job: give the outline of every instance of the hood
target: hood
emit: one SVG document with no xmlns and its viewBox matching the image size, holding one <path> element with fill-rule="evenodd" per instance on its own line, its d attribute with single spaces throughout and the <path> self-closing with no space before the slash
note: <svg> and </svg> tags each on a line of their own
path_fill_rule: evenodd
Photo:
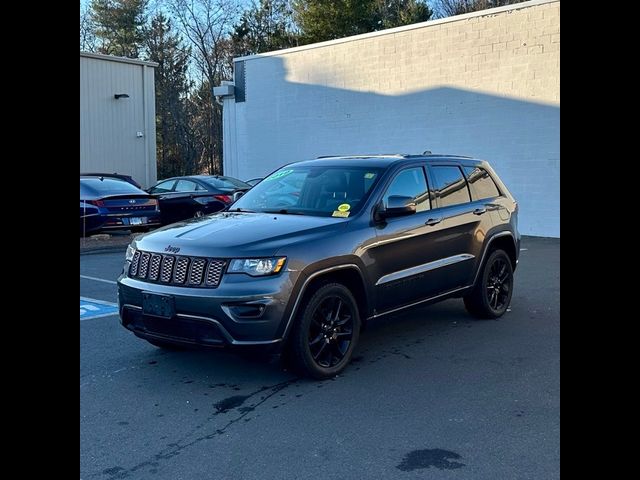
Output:
<svg viewBox="0 0 640 480">
<path fill-rule="evenodd" d="M 339 218 L 258 213 L 224 212 L 176 223 L 137 237 L 134 243 L 135 248 L 146 251 L 162 253 L 166 251 L 172 251 L 180 255 L 225 258 L 260 256 L 273 256 L 281 248 L 296 242 L 323 239 L 332 231 L 339 232 L 346 226 L 347 222 Z M 286 255 L 286 251 L 278 252 Z M 174 251 L 179 247 L 179 252 Z"/>
</svg>

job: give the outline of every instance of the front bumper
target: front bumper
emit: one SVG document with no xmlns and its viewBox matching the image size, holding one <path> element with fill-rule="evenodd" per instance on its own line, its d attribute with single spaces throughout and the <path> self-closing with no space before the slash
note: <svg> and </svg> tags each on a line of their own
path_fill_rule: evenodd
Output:
<svg viewBox="0 0 640 480">
<path fill-rule="evenodd" d="M 123 274 L 118 280 L 118 297 L 121 325 L 143 338 L 199 347 L 250 346 L 278 347 L 282 342 L 282 336 L 286 322 L 289 300 L 293 285 L 292 272 L 285 271 L 278 275 L 266 277 L 252 277 L 241 274 L 224 274 L 217 288 L 193 288 L 152 283 L 128 277 Z M 143 292 L 170 295 L 175 306 L 175 314 L 171 319 L 144 314 L 142 310 Z"/>
</svg>

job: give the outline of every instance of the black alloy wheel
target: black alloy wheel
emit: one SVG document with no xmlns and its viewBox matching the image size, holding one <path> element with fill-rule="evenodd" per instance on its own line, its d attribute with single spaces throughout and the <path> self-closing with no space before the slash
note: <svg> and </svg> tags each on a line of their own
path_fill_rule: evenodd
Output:
<svg viewBox="0 0 640 480">
<path fill-rule="evenodd" d="M 292 368 L 305 375 L 319 379 L 331 378 L 342 372 L 348 364 L 358 341 L 361 323 L 357 304 L 349 289 L 340 283 L 328 283 L 319 286 L 303 303 L 298 310 L 293 329 L 289 337 L 289 362 Z"/>
<path fill-rule="evenodd" d="M 493 319 L 500 317 L 506 312 L 510 304 L 513 292 L 514 279 L 512 266 L 510 258 L 504 250 L 497 249 L 491 252 L 480 272 L 474 288 L 464 299 L 465 306 L 469 313 L 478 318 Z"/>
</svg>

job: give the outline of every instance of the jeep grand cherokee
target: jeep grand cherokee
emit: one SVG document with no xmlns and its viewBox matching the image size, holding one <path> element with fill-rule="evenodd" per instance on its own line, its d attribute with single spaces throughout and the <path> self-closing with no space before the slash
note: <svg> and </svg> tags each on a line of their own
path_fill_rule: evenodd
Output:
<svg viewBox="0 0 640 480">
<path fill-rule="evenodd" d="M 118 281 L 118 298 L 122 325 L 156 346 L 258 347 L 287 352 L 290 362 L 302 373 L 322 380 L 340 373 L 350 361 L 362 327 L 367 320 L 451 297 L 462 297 L 467 310 L 475 317 L 496 318 L 503 315 L 510 303 L 520 242 L 517 226 L 517 203 L 487 162 L 467 157 L 431 154 L 328 157 L 288 164 L 270 175 L 233 204 L 227 211 L 174 224 L 136 238 L 127 250 L 125 268 Z"/>
</svg>

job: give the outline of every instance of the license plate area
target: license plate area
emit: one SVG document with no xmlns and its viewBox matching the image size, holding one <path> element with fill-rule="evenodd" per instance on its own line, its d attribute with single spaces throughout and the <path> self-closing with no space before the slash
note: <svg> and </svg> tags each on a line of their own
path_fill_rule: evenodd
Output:
<svg viewBox="0 0 640 480">
<path fill-rule="evenodd" d="M 133 217 L 129 218 L 129 224 L 132 225 L 141 225 L 145 223 L 146 218 L 142 217 Z"/>
<path fill-rule="evenodd" d="M 175 305 L 173 296 L 151 293 L 147 292 L 143 292 L 142 297 L 142 310 L 144 315 L 149 315 L 164 318 L 172 318 L 175 314 Z"/>
</svg>

